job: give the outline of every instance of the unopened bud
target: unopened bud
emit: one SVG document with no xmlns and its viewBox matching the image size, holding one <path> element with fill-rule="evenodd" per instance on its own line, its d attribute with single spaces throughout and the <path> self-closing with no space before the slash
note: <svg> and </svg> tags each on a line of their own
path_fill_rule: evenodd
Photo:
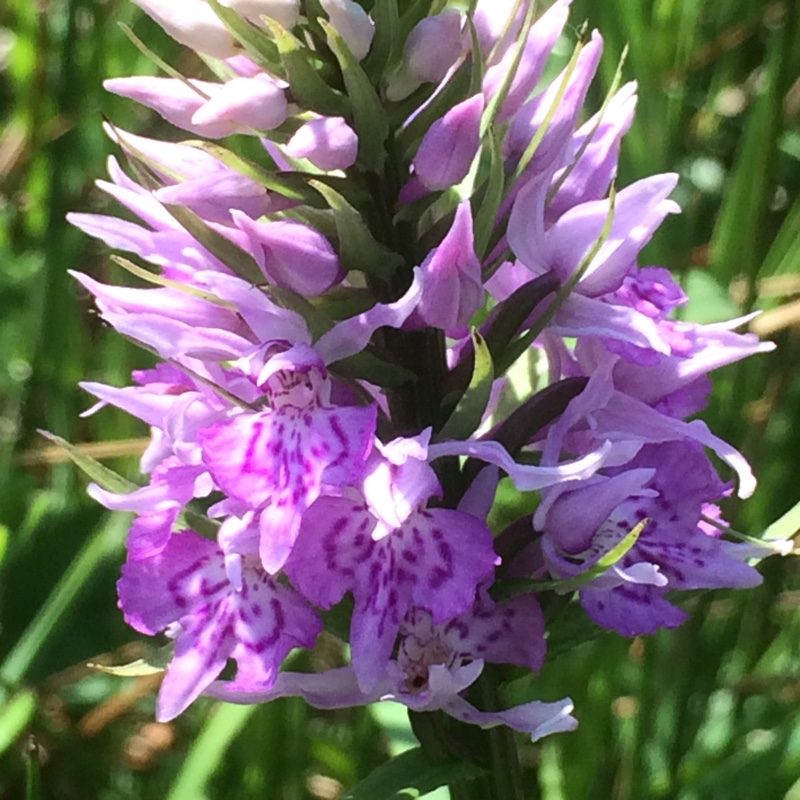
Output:
<svg viewBox="0 0 800 800">
<path fill-rule="evenodd" d="M 358 147 L 358 136 L 342 117 L 320 117 L 304 124 L 292 137 L 285 148 L 287 155 L 294 157 L 306 158 L 319 168 L 325 170 L 342 170 L 352 166 L 356 159 Z"/>
<path fill-rule="evenodd" d="M 369 51 L 375 31 L 375 26 L 365 10 L 357 3 L 352 0 L 320 0 L 320 4 L 328 15 L 331 24 L 338 32 L 349 48 L 355 58 L 360 61 L 366 56 Z"/>
</svg>

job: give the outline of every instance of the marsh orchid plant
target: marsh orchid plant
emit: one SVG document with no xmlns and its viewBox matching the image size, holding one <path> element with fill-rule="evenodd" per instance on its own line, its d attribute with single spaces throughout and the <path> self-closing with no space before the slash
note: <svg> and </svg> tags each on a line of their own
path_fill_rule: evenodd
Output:
<svg viewBox="0 0 800 800">
<path fill-rule="evenodd" d="M 701 326 L 674 317 L 687 296 L 665 268 L 638 264 L 640 253 L 675 205 L 676 174 L 655 175 L 618 188 L 615 178 L 621 141 L 634 120 L 636 85 L 618 79 L 594 114 L 583 107 L 604 48 L 601 34 L 567 26 L 570 0 L 557 0 L 544 10 L 529 0 L 415 3 L 398 0 L 135 0 L 170 36 L 198 53 L 203 75 L 128 76 L 107 81 L 106 89 L 149 107 L 175 127 L 171 142 L 149 139 L 107 125 L 122 155 L 100 186 L 140 221 L 73 213 L 72 224 L 136 260 L 116 259 L 142 281 L 139 288 L 105 285 L 76 272 L 108 324 L 158 357 L 157 366 L 134 373 L 132 386 L 82 385 L 99 403 L 124 409 L 149 425 L 153 434 L 140 466 L 148 480 L 130 494 L 91 484 L 90 495 L 110 509 L 135 512 L 117 593 L 126 622 L 145 636 L 167 635 L 174 647 L 158 697 L 157 717 L 170 721 L 203 694 L 239 703 L 258 703 L 293 694 L 322 709 L 396 700 L 416 714 L 435 711 L 481 728 L 504 726 L 537 738 L 576 727 L 571 699 L 498 707 L 477 690 L 501 664 L 536 672 L 545 660 L 555 598 L 582 605 L 594 624 L 632 638 L 684 623 L 681 591 L 751 587 L 760 582 L 752 544 L 730 541 L 717 503 L 728 494 L 750 495 L 756 483 L 744 457 L 694 417 L 707 404 L 710 371 L 772 347 L 737 329 L 746 319 Z M 312 649 L 324 629 L 347 638 L 350 660 L 325 672 L 295 671 L 297 649 Z M 493 529 L 500 482 L 525 510 L 506 530 Z M 575 49 L 554 71 L 551 51 L 559 40 Z"/>
</svg>

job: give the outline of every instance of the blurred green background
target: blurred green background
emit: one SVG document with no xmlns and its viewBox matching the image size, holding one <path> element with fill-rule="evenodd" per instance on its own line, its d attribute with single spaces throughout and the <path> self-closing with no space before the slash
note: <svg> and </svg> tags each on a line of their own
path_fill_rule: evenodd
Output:
<svg viewBox="0 0 800 800">
<path fill-rule="evenodd" d="M 127 519 L 108 516 L 84 496 L 84 479 L 37 436 L 42 427 L 77 443 L 114 442 L 93 454 L 131 475 L 142 426 L 112 410 L 80 420 L 89 400 L 75 385 L 84 378 L 121 385 L 147 357 L 105 329 L 65 270 L 76 267 L 100 278 L 118 279 L 103 248 L 65 224 L 66 212 L 112 209 L 92 182 L 104 176 L 104 159 L 113 150 L 100 129 L 105 115 L 124 128 L 158 135 L 166 129 L 153 115 L 102 92 L 102 78 L 154 71 L 116 24 L 122 20 L 168 61 L 190 75 L 199 66 L 126 0 L 2 0 L 0 7 L 0 526 L 0 798 L 103 799 L 336 798 L 410 740 L 401 710 L 320 712 L 289 700 L 251 709 L 200 701 L 174 724 L 153 723 L 153 677 L 123 680 L 88 669 L 86 661 L 121 663 L 137 658 L 140 646 L 116 609 L 115 588 Z M 606 37 L 606 54 L 593 96 L 598 107 L 626 41 L 631 47 L 625 76 L 640 81 L 639 116 L 624 145 L 619 186 L 653 172 L 678 170 L 682 177 L 676 197 L 685 213 L 666 222 L 641 263 L 665 264 L 680 274 L 692 298 L 687 317 L 708 323 L 763 308 L 752 328 L 778 344 L 778 351 L 718 373 L 708 420 L 715 431 L 745 451 L 761 481 L 754 499 L 725 509 L 736 528 L 756 536 L 800 500 L 800 4 L 795 0 L 573 0 L 573 25 L 588 18 Z M 764 586 L 737 596 L 708 594 L 690 600 L 693 619 L 682 629 L 641 641 L 606 634 L 549 662 L 535 686 L 538 695 L 551 700 L 569 693 L 575 700 L 580 730 L 523 747 L 523 764 L 538 775 L 543 800 L 678 798 L 682 800 L 800 800 L 800 581 L 794 560 L 776 558 L 763 564 Z"/>
</svg>

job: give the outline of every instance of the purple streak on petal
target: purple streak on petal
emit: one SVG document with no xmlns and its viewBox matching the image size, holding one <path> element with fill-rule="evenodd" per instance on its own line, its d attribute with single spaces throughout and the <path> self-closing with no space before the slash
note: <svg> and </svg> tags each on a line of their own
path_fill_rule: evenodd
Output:
<svg viewBox="0 0 800 800">
<path fill-rule="evenodd" d="M 666 600 L 660 588 L 644 585 L 628 584 L 609 591 L 586 590 L 581 593 L 581 601 L 589 616 L 602 627 L 614 630 L 624 636 L 649 635 L 655 633 L 659 628 L 670 629 L 677 628 L 687 620 L 689 615 Z"/>
<path fill-rule="evenodd" d="M 216 482 L 227 494 L 254 509 L 261 509 L 261 555 L 265 568 L 272 574 L 282 567 L 298 534 L 302 515 L 320 494 L 323 483 L 338 485 L 352 481 L 359 476 L 374 435 L 376 412 L 375 407 L 351 407 L 299 409 L 292 405 L 269 412 L 241 415 L 203 430 L 200 435 L 203 458 Z"/>
</svg>

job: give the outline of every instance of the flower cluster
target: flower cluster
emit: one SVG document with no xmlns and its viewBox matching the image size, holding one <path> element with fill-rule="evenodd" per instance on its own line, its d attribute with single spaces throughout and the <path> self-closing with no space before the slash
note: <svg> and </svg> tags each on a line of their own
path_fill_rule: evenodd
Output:
<svg viewBox="0 0 800 800">
<path fill-rule="evenodd" d="M 117 260 L 145 282 L 145 288 L 110 286 L 78 273 L 107 323 L 159 357 L 157 366 L 134 373 L 131 387 L 83 384 L 100 402 L 124 409 L 150 425 L 153 438 L 141 462 L 148 484 L 127 495 L 92 484 L 89 493 L 108 508 L 135 512 L 118 591 L 126 621 L 139 632 L 173 638 L 175 649 L 159 694 L 158 718 L 170 720 L 204 692 L 243 703 L 296 694 L 323 708 L 395 699 L 417 711 L 438 710 L 479 726 L 508 725 L 535 738 L 574 727 L 571 701 L 527 703 L 504 711 L 477 708 L 469 691 L 487 661 L 538 670 L 546 650 L 541 591 L 573 591 L 595 623 L 630 637 L 681 624 L 686 613 L 673 603 L 675 590 L 751 586 L 760 581 L 745 546 L 724 540 L 718 501 L 733 490 L 710 461 L 711 452 L 737 474 L 739 496 L 751 494 L 755 482 L 743 457 L 693 417 L 706 404 L 709 371 L 770 347 L 728 325 L 701 326 L 672 319 L 686 297 L 665 269 L 637 264 L 640 251 L 676 204 L 669 198 L 678 178 L 659 174 L 617 191 L 615 177 L 620 142 L 633 120 L 637 86 L 617 83 L 594 117 L 581 112 L 604 47 L 600 34 L 581 35 L 561 74 L 541 85 L 552 48 L 565 33 L 570 1 L 558 0 L 537 19 L 534 2 L 478 0 L 470 14 L 440 3 L 375 3 L 370 14 L 355 0 L 135 0 L 172 37 L 197 51 L 207 67 L 205 77 L 128 77 L 107 81 L 107 89 L 150 107 L 191 138 L 163 143 L 108 126 L 128 169 L 112 158 L 104 189 L 142 222 L 90 214 L 71 214 L 74 225 L 140 261 Z M 349 624 L 350 664 L 318 675 L 281 669 L 293 649 L 313 647 L 331 608 Z M 486 521 L 503 477 L 520 493 L 535 493 L 538 509 L 495 538 Z M 523 392 L 508 373 L 514 364 L 532 367 L 534 388 Z"/>
</svg>

